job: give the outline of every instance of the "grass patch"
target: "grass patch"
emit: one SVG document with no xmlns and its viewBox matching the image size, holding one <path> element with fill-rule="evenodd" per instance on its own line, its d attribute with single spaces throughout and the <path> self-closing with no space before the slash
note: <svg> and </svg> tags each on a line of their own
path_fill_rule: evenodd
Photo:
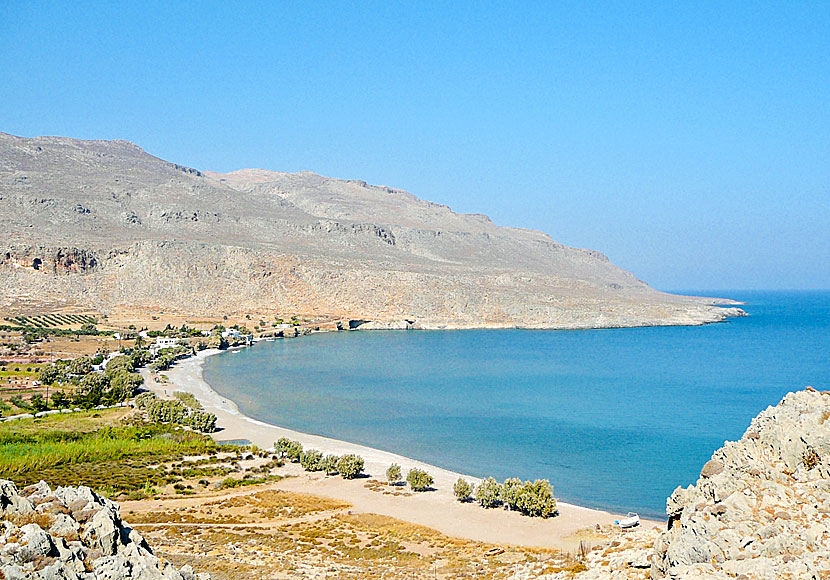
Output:
<svg viewBox="0 0 830 580">
<path fill-rule="evenodd" d="M 183 475 L 181 469 L 163 467 L 163 464 L 179 460 L 188 455 L 200 455 L 217 451 L 219 447 L 208 436 L 162 424 L 130 425 L 121 421 L 125 414 L 122 409 L 114 413 L 94 412 L 60 415 L 0 424 L 0 478 L 12 479 L 21 487 L 44 479 L 52 485 L 88 485 L 106 493 L 133 492 L 179 481 Z M 204 469 L 197 472 L 204 475 L 208 470 Z"/>
</svg>

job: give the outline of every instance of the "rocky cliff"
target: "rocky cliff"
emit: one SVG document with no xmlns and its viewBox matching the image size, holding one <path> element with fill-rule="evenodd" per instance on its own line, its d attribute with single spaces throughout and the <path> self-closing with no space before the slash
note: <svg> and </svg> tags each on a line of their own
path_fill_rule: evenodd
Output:
<svg viewBox="0 0 830 580">
<path fill-rule="evenodd" d="M 188 565 L 178 570 L 169 563 L 157 558 L 139 533 L 121 521 L 118 504 L 96 494 L 87 487 L 60 487 L 53 490 L 44 482 L 19 491 L 11 481 L 0 479 L 0 577 L 10 580 L 36 579 L 57 580 L 208 580 L 208 574 L 194 574 Z"/>
<path fill-rule="evenodd" d="M 703 468 L 697 485 L 676 489 L 667 502 L 668 530 L 656 541 L 652 566 L 652 578 L 768 578 L 830 578 L 830 412 L 830 393 L 809 389 L 787 395 L 780 404 L 759 414 L 739 441 L 726 443 Z"/>
<path fill-rule="evenodd" d="M 562 246 L 542 232 L 495 226 L 485 215 L 459 213 L 393 188 L 328 178 L 307 172 L 292 174 L 250 169 L 226 174 L 199 171 L 161 160 L 126 141 L 83 141 L 56 137 L 22 138 L 0 133 L 0 226 L 5 234 L 0 242 L 0 308 L 28 300 L 55 300 L 101 310 L 173 311 L 187 314 L 246 313 L 284 313 L 361 318 L 383 325 L 404 319 L 417 321 L 420 327 L 524 326 L 566 328 L 708 323 L 741 313 L 738 309 L 718 308 L 716 300 L 668 295 L 654 290 L 595 251 Z"/>
</svg>

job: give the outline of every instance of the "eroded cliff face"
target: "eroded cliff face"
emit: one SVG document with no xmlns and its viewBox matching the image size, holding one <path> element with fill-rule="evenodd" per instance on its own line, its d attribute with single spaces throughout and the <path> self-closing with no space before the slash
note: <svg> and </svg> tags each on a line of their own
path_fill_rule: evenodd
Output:
<svg viewBox="0 0 830 580">
<path fill-rule="evenodd" d="M 52 137 L 26 139 L 0 133 L 0 227 L 6 234 L 0 241 L 0 307 L 23 295 L 70 302 L 107 313 L 110 309 L 167 310 L 187 314 L 275 312 L 369 319 L 381 327 L 404 319 L 415 320 L 423 327 L 519 326 L 572 328 L 716 322 L 741 311 L 716 307 L 712 300 L 668 295 L 654 290 L 595 251 L 565 247 L 541 232 L 496 226 L 485 215 L 457 213 L 397 189 L 323 177 L 309 172 L 291 174 L 249 169 L 225 175 L 198 171 L 153 157 L 131 143 L 120 141 L 83 141 Z"/>
</svg>

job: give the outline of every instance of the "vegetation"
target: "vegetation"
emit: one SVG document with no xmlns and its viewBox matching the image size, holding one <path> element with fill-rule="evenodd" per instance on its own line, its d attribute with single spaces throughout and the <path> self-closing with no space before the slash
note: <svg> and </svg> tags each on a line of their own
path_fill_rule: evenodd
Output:
<svg viewBox="0 0 830 580">
<path fill-rule="evenodd" d="M 321 471 L 323 468 L 323 462 L 324 458 L 322 452 L 312 449 L 307 449 L 301 455 L 299 461 L 301 466 L 307 471 Z"/>
<path fill-rule="evenodd" d="M 401 466 L 396 463 L 392 463 L 386 470 L 386 476 L 387 480 L 390 484 L 395 485 L 402 480 Z"/>
<path fill-rule="evenodd" d="M 542 479 L 532 483 L 528 481 L 524 483 L 519 491 L 516 504 L 518 511 L 528 516 L 548 518 L 556 512 L 556 501 L 553 497 L 553 489 L 548 480 Z"/>
<path fill-rule="evenodd" d="M 488 477 L 487 479 L 483 480 L 475 490 L 475 497 L 481 506 L 487 508 L 492 508 L 501 504 L 502 486 L 492 477 Z"/>
<path fill-rule="evenodd" d="M 293 462 L 298 462 L 303 451 L 302 444 L 297 441 L 289 440 L 288 438 L 282 437 L 275 444 L 275 448 L 280 456 L 281 457 Z"/>
<path fill-rule="evenodd" d="M 332 475 L 337 474 L 337 466 L 340 459 L 338 455 L 330 454 L 324 457 L 321 464 L 321 470 L 327 475 Z"/>
<path fill-rule="evenodd" d="M 453 486 L 453 492 L 455 496 L 460 502 L 465 502 L 469 501 L 473 492 L 473 485 L 462 478 L 459 478 Z"/>
<path fill-rule="evenodd" d="M 434 481 L 433 477 L 427 472 L 418 468 L 412 468 L 408 473 L 406 479 L 413 491 L 425 491 L 431 488 Z"/>
<path fill-rule="evenodd" d="M 180 400 L 161 400 L 153 393 L 140 393 L 135 399 L 136 408 L 144 410 L 152 421 L 165 423 L 185 425 L 203 433 L 213 433 L 216 428 L 216 416 L 200 409 L 196 410 L 186 405 Z"/>
<path fill-rule="evenodd" d="M 519 497 L 523 488 L 523 483 L 521 479 L 517 478 L 507 478 L 502 485 L 501 498 L 503 503 L 506 508 L 513 511 L 518 511 L 518 505 Z"/>
<path fill-rule="evenodd" d="M 360 476 L 364 468 L 364 461 L 362 457 L 352 454 L 349 454 L 341 456 L 337 463 L 337 470 L 344 479 L 354 479 Z"/>
<path fill-rule="evenodd" d="M 199 455 L 217 451 L 217 446 L 209 437 L 167 425 L 129 425 L 118 422 L 120 410 L 59 415 L 40 418 L 0 424 L 0 478 L 13 479 L 20 487 L 45 479 L 52 485 L 89 485 L 106 492 L 133 492 L 170 482 L 177 475 L 156 466 L 166 461 L 180 459 L 184 454 Z"/>
</svg>

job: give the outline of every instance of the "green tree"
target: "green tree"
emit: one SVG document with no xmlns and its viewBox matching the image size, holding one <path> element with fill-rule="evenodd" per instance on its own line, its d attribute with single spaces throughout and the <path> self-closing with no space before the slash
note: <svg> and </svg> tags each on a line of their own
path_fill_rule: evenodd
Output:
<svg viewBox="0 0 830 580">
<path fill-rule="evenodd" d="M 62 369 L 54 364 L 45 365 L 38 370 L 38 380 L 45 385 L 52 385 L 66 380 L 66 376 Z"/>
<path fill-rule="evenodd" d="M 344 479 L 354 479 L 360 476 L 364 467 L 364 461 L 362 457 L 352 454 L 342 455 L 337 464 L 337 470 Z"/>
<path fill-rule="evenodd" d="M 480 483 L 476 489 L 475 494 L 476 499 L 482 507 L 489 508 L 498 506 L 501 502 L 502 486 L 493 477 L 489 477 Z"/>
<path fill-rule="evenodd" d="M 432 476 L 427 472 L 418 468 L 412 468 L 408 473 L 406 479 L 412 490 L 417 492 L 429 490 L 434 481 Z"/>
<path fill-rule="evenodd" d="M 473 485 L 462 478 L 459 478 L 453 486 L 453 492 L 455 496 L 459 501 L 464 502 L 469 501 L 473 492 Z"/>
<path fill-rule="evenodd" d="M 284 436 L 275 443 L 275 448 L 282 458 L 285 458 L 293 462 L 298 462 L 303 450 L 302 444 L 296 441 L 290 440 Z"/>
<path fill-rule="evenodd" d="M 321 471 L 323 468 L 323 453 L 314 449 L 308 449 L 303 452 L 300 457 L 300 465 L 307 471 Z"/>
<path fill-rule="evenodd" d="M 556 512 L 556 501 L 553 497 L 553 489 L 548 480 L 542 479 L 532 483 L 528 481 L 524 483 L 518 495 L 517 504 L 517 509 L 522 513 L 529 516 L 548 518 Z"/>
<path fill-rule="evenodd" d="M 81 356 L 71 361 L 67 367 L 67 372 L 76 375 L 86 375 L 92 372 L 92 363 L 90 358 L 86 356 Z"/>
<path fill-rule="evenodd" d="M 322 461 L 321 470 L 327 475 L 333 475 L 337 473 L 337 466 L 340 459 L 338 455 L 330 454 L 324 457 Z"/>
<path fill-rule="evenodd" d="M 30 399 L 29 402 L 32 408 L 32 411 L 36 413 L 39 412 L 44 411 L 48 409 L 48 405 L 47 403 L 40 394 L 33 394 Z"/>
<path fill-rule="evenodd" d="M 518 510 L 518 499 L 523 487 L 523 483 L 521 479 L 517 478 L 508 478 L 503 482 L 501 498 L 507 509 L 514 511 Z"/>
<path fill-rule="evenodd" d="M 68 407 L 70 403 L 69 399 L 63 391 L 54 391 L 50 397 L 54 408 L 61 409 Z"/>
<path fill-rule="evenodd" d="M 402 479 L 402 474 L 400 465 L 393 463 L 387 468 L 386 473 L 387 480 L 390 484 L 394 485 L 398 484 Z"/>
</svg>

